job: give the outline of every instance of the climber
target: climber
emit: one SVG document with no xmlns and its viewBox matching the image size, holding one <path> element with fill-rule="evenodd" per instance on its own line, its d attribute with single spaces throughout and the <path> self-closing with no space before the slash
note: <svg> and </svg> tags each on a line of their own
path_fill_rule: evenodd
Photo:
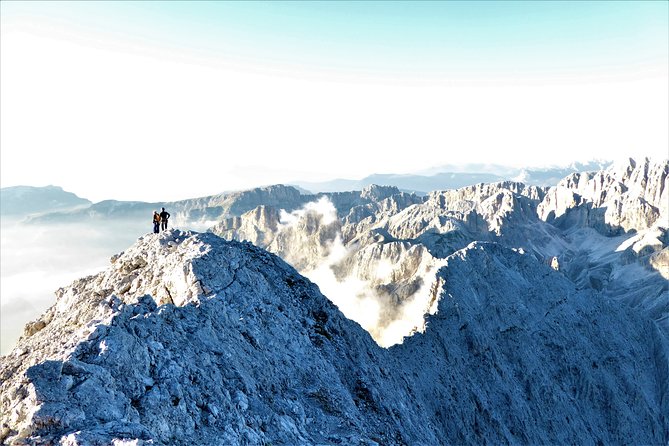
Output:
<svg viewBox="0 0 669 446">
<path fill-rule="evenodd" d="M 170 214 L 166 211 L 164 207 L 163 207 L 161 212 L 159 215 L 162 229 L 164 232 L 167 228 L 168 220 L 170 216 Z"/>
<path fill-rule="evenodd" d="M 153 217 L 153 226 L 154 224 L 153 231 L 155 233 L 159 233 L 160 225 L 161 218 L 157 211 L 154 210 Z"/>
</svg>

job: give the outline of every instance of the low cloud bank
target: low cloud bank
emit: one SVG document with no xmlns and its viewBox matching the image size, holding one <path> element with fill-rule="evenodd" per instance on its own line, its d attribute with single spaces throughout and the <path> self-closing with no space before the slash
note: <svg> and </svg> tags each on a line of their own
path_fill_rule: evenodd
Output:
<svg viewBox="0 0 669 446">
<path fill-rule="evenodd" d="M 110 226 L 85 224 L 8 224 L 3 222 L 1 230 L 1 240 L 2 262 L 0 262 L 0 333 L 1 337 L 0 354 L 7 354 L 22 332 L 25 323 L 36 318 L 55 302 L 55 291 L 77 279 L 101 271 L 108 265 L 110 256 L 124 249 L 139 237 L 133 224 L 125 227 L 115 224 Z"/>
</svg>

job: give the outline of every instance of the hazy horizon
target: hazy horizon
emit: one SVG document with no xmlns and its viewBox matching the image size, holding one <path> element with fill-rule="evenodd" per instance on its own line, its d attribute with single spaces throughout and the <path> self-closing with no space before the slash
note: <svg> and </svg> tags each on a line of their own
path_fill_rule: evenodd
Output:
<svg viewBox="0 0 669 446">
<path fill-rule="evenodd" d="M 336 178 L 360 178 L 374 172 L 411 173 L 437 165 L 479 162 L 514 165 L 562 164 L 575 160 L 667 155 L 669 110 L 669 6 L 668 2 L 70 2 L 0 2 L 1 7 L 0 182 L 1 186 L 55 184 L 96 201 L 107 198 L 128 199 L 141 193 L 148 201 L 202 196 L 259 185 Z"/>
<path fill-rule="evenodd" d="M 325 176 L 308 181 L 300 178 L 278 183 L 272 183 L 258 184 L 232 189 L 214 191 L 205 195 L 193 196 L 167 197 L 156 200 L 142 199 L 142 192 L 123 198 L 115 197 L 99 198 L 93 199 L 83 191 L 69 190 L 58 184 L 24 184 L 2 185 L 1 189 L 6 189 L 14 187 L 34 187 L 38 188 L 51 187 L 60 187 L 66 192 L 74 193 L 80 198 L 90 200 L 93 204 L 109 200 L 119 201 L 170 202 L 197 198 L 270 186 L 277 184 L 284 184 L 297 186 L 310 183 L 316 184 L 340 181 L 357 181 L 376 176 L 393 175 L 399 175 L 431 177 L 440 173 L 454 173 L 458 174 L 479 173 L 495 174 L 502 177 L 509 176 L 511 171 L 561 169 L 566 169 L 576 165 L 609 165 L 625 161 L 627 157 L 623 157 L 618 160 L 593 159 L 587 160 L 575 160 L 561 164 L 552 164 L 528 166 L 524 165 L 506 165 L 486 163 L 471 163 L 453 164 L 438 166 L 431 166 L 410 172 L 372 172 L 360 176 L 344 178 L 343 176 Z"/>
</svg>

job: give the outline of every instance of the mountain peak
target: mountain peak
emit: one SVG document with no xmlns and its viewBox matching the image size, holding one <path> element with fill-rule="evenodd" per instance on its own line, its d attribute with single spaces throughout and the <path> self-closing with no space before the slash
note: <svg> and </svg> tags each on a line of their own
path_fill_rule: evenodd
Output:
<svg viewBox="0 0 669 446">
<path fill-rule="evenodd" d="M 248 243 L 223 240 L 213 234 L 174 230 L 144 236 L 112 259 L 108 269 L 58 290 L 56 303 L 41 317 L 28 325 L 16 349 L 0 362 L 0 443 L 111 444 L 119 440 L 160 444 L 459 444 L 482 443 L 563 444 L 591 438 L 593 442 L 665 444 L 669 438 L 667 419 L 667 341 L 666 240 L 667 163 L 643 162 L 627 169 L 575 174 L 549 190 L 510 181 L 435 192 L 424 198 L 376 185 L 365 191 L 298 197 L 289 189 L 255 190 L 224 197 L 207 197 L 200 202 L 218 215 L 232 215 L 219 226 L 228 238 L 259 240 L 319 282 L 334 303 L 385 340 L 381 349 L 359 325 L 347 319 L 316 287 L 280 258 Z M 296 211 L 274 208 L 286 197 Z M 301 268 L 291 255 L 310 256 Z"/>
<path fill-rule="evenodd" d="M 391 196 L 399 193 L 400 192 L 398 188 L 394 186 L 384 186 L 373 184 L 363 188 L 361 192 L 361 198 L 366 199 L 377 201 L 380 201 Z"/>
<path fill-rule="evenodd" d="M 447 257 L 439 275 L 444 292 L 432 294 L 439 309 L 428 318 L 426 330 L 389 349 L 381 349 L 359 325 L 345 318 L 317 287 L 276 256 L 250 244 L 224 240 L 214 235 L 173 230 L 143 237 L 113 260 L 105 272 L 80 279 L 58 292 L 57 303 L 29 327 L 15 350 L 0 363 L 1 442 L 88 445 L 132 441 L 138 444 L 324 444 L 573 443 L 587 434 L 605 443 L 618 443 L 632 437 L 643 443 L 664 443 L 669 433 L 662 417 L 667 404 L 655 389 L 666 388 L 666 356 L 661 336 L 650 320 L 606 302 L 586 290 L 577 291 L 569 280 L 529 255 L 492 243 L 475 242 Z"/>
<path fill-rule="evenodd" d="M 0 440 L 14 442 L 29 438 L 58 442 L 68 438 L 72 444 L 110 444 L 114 438 L 151 439 L 161 444 L 193 442 L 237 444 L 241 439 L 256 444 L 265 442 L 304 443 L 309 434 L 323 442 L 317 431 L 335 432 L 331 420 L 322 415 L 323 405 L 347 414 L 356 426 L 348 430 L 359 436 L 376 433 L 381 439 L 385 434 L 372 418 L 360 412 L 355 391 L 365 379 L 358 371 L 362 351 L 370 367 L 382 351 L 358 325 L 346 319 L 315 287 L 279 258 L 248 243 L 228 242 L 214 235 L 173 230 L 159 235 L 148 235 L 116 257 L 105 272 L 78 280 L 58 292 L 58 302 L 28 328 L 17 347 L 0 365 L 3 431 Z"/>
</svg>

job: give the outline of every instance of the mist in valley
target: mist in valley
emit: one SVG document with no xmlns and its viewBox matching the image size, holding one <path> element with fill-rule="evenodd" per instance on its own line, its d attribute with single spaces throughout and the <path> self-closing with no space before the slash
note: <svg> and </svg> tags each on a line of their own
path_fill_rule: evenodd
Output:
<svg viewBox="0 0 669 446">
<path fill-rule="evenodd" d="M 28 222 L 24 219 L 3 216 L 1 230 L 1 250 L 0 313 L 0 355 L 8 354 L 20 336 L 26 323 L 36 318 L 55 302 L 55 291 L 80 278 L 100 272 L 108 266 L 112 256 L 128 248 L 140 237 L 152 232 L 150 217 L 143 221 L 128 219 L 96 220 L 92 219 L 76 223 L 62 223 Z M 187 221 L 176 217 L 172 223 L 182 229 L 204 231 L 210 222 Z"/>
</svg>

